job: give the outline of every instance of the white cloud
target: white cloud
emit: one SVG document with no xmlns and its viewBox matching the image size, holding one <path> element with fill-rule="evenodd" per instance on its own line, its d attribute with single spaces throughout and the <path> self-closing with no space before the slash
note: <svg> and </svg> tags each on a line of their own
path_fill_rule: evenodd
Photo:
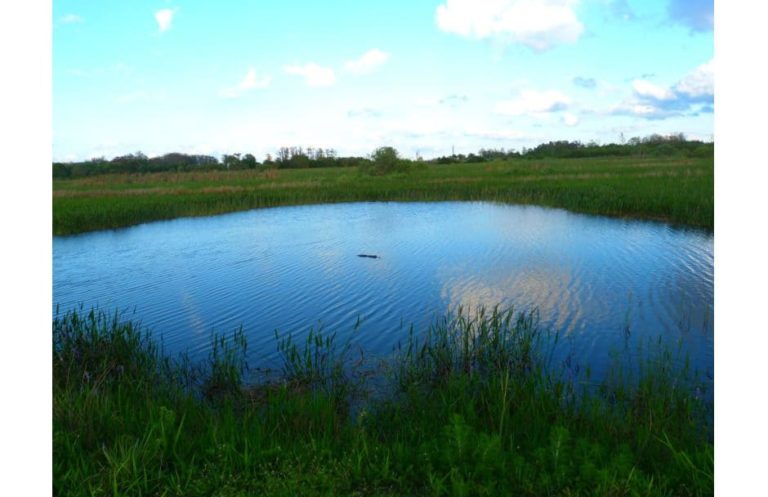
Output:
<svg viewBox="0 0 768 497">
<path fill-rule="evenodd" d="M 577 115 L 570 113 L 565 113 L 563 116 L 562 120 L 565 125 L 571 127 L 578 125 L 580 121 L 579 117 Z"/>
<path fill-rule="evenodd" d="M 81 16 L 74 14 L 67 14 L 60 18 L 59 22 L 63 24 L 67 24 L 80 23 L 84 21 L 84 20 Z"/>
<path fill-rule="evenodd" d="M 540 52 L 559 44 L 576 42 L 585 29 L 573 11 L 579 0 L 446 0 L 445 4 L 438 6 L 436 12 L 436 24 L 442 30 L 468 38 L 485 39 L 491 38 L 507 43 L 520 43 Z"/>
<path fill-rule="evenodd" d="M 440 96 L 436 95 L 428 96 L 424 96 L 413 100 L 415 105 L 421 107 L 431 107 L 444 106 L 455 109 L 468 102 L 470 99 L 467 95 L 456 93 Z"/>
<path fill-rule="evenodd" d="M 256 89 L 263 89 L 268 87 L 271 83 L 271 77 L 269 76 L 258 77 L 255 68 L 249 68 L 243 79 L 235 86 L 222 89 L 219 93 L 219 95 L 225 98 L 236 98 L 248 91 Z"/>
<path fill-rule="evenodd" d="M 705 97 L 714 95 L 714 59 L 696 68 L 680 81 L 675 87 L 675 91 L 693 98 Z"/>
<path fill-rule="evenodd" d="M 464 130 L 463 135 L 468 137 L 496 141 L 523 140 L 531 138 L 529 134 L 514 130 L 494 129 L 490 129 L 483 127 L 469 127 Z"/>
<path fill-rule="evenodd" d="M 326 86 L 330 86 L 334 84 L 336 79 L 333 69 L 320 66 L 314 63 L 308 63 L 302 66 L 296 65 L 285 66 L 284 69 L 286 73 L 303 77 L 307 85 L 317 87 Z"/>
<path fill-rule="evenodd" d="M 154 16 L 156 21 L 158 25 L 158 28 L 161 33 L 166 31 L 170 29 L 171 25 L 175 12 L 173 9 L 162 9 L 155 12 Z"/>
<path fill-rule="evenodd" d="M 378 110 L 368 107 L 356 107 L 358 108 L 353 108 L 347 111 L 347 117 L 354 118 L 379 118 L 382 116 L 382 112 Z"/>
<path fill-rule="evenodd" d="M 674 93 L 669 89 L 661 86 L 656 85 L 646 80 L 639 79 L 641 80 L 634 80 L 632 84 L 635 94 L 642 98 L 646 97 L 661 101 L 674 99 L 675 97 Z"/>
<path fill-rule="evenodd" d="M 360 58 L 346 62 L 345 66 L 346 70 L 356 75 L 361 75 L 368 74 L 374 71 L 389 60 L 390 54 L 377 49 L 371 49 L 362 55 Z"/>
<path fill-rule="evenodd" d="M 622 115 L 632 115 L 652 119 L 664 119 L 668 117 L 683 115 L 690 112 L 712 112 L 712 105 L 714 101 L 714 59 L 687 73 L 680 81 L 670 88 L 657 85 L 645 80 L 633 80 L 633 95 L 619 104 L 610 109 L 610 113 Z"/>
<path fill-rule="evenodd" d="M 519 116 L 526 115 L 536 117 L 541 117 L 550 112 L 564 110 L 570 103 L 569 97 L 557 91 L 522 90 L 516 99 L 498 102 L 495 109 L 497 113 L 512 116 Z"/>
</svg>

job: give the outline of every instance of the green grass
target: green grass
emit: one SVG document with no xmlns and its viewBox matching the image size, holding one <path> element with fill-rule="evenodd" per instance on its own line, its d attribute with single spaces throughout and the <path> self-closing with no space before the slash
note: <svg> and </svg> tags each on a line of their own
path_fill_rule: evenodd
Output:
<svg viewBox="0 0 768 497">
<path fill-rule="evenodd" d="M 662 220 L 688 226 L 712 229 L 714 225 L 714 168 L 712 159 L 599 158 L 595 159 L 550 159 L 538 161 L 524 159 L 478 164 L 426 165 L 406 173 L 397 173 L 385 176 L 370 176 L 348 168 L 288 170 L 106 175 L 74 180 L 55 180 L 53 186 L 53 232 L 58 235 L 129 226 L 151 221 L 189 216 L 209 215 L 271 206 L 360 201 L 407 201 L 484 200 L 565 208 L 577 212 L 610 216 Z"/>
<path fill-rule="evenodd" d="M 412 334 L 390 358 L 373 366 L 360 360 L 349 345 L 338 344 L 333 335 L 313 333 L 302 343 L 278 335 L 276 344 L 284 359 L 280 376 L 253 382 L 243 361 L 247 347 L 242 330 L 215 338 L 209 361 L 200 364 L 166 358 L 147 332 L 134 323 L 95 310 L 68 313 L 53 320 L 53 458 L 54 495 L 353 495 L 680 496 L 713 494 L 712 406 L 696 395 L 696 378 L 659 343 L 642 354 L 639 368 L 616 367 L 601 385 L 587 385 L 588 378 L 552 362 L 552 353 L 559 341 L 539 328 L 536 316 L 496 310 L 444 318 L 423 334 Z"/>
</svg>

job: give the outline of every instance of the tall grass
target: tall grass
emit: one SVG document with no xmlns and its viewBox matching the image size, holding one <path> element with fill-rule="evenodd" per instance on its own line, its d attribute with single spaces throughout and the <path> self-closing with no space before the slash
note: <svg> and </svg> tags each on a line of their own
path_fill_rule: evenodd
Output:
<svg viewBox="0 0 768 497">
<path fill-rule="evenodd" d="M 77 180 L 58 180 L 54 182 L 53 215 L 54 234 L 67 234 L 133 225 L 149 221 L 214 214 L 273 206 L 362 201 L 411 201 L 482 200 L 559 207 L 585 213 L 624 217 L 665 220 L 685 225 L 712 229 L 714 224 L 714 186 L 713 161 L 709 159 L 652 159 L 615 158 L 611 159 L 552 159 L 539 162 L 524 160 L 476 164 L 434 165 L 409 172 L 373 177 L 345 168 L 273 171 L 268 174 L 245 171 L 212 174 L 208 173 L 117 175 Z"/>
<path fill-rule="evenodd" d="M 663 347 L 642 354 L 641 366 L 625 371 L 619 363 L 600 389 L 583 389 L 578 376 L 564 374 L 551 353 L 560 343 L 538 326 L 537 316 L 493 309 L 444 317 L 422 334 L 412 333 L 378 370 L 377 394 L 367 396 L 359 361 L 348 344 L 337 345 L 335 337 L 316 330 L 300 343 L 287 336 L 275 337 L 284 362 L 279 377 L 253 382 L 244 363 L 245 340 L 242 331 L 215 337 L 208 362 L 200 364 L 165 357 L 144 329 L 111 313 L 76 311 L 53 320 L 53 391 L 54 493 L 63 495 L 712 495 L 713 453 L 708 402 L 691 389 L 690 376 Z M 355 413 L 349 407 L 362 392 L 363 396 Z"/>
</svg>

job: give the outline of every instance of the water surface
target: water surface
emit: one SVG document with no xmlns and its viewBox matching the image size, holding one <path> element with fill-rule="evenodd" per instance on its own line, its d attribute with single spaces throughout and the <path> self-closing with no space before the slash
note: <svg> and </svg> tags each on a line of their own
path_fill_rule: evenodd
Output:
<svg viewBox="0 0 768 497">
<path fill-rule="evenodd" d="M 658 337 L 681 343 L 698 369 L 713 370 L 713 237 L 702 231 L 676 229 L 663 223 L 620 220 L 576 214 L 557 209 L 478 202 L 433 203 L 358 203 L 272 208 L 217 216 L 157 222 L 124 229 L 53 238 L 53 302 L 64 310 L 82 305 L 124 310 L 162 337 L 167 352 L 189 351 L 194 357 L 205 357 L 212 332 L 229 332 L 242 325 L 248 337 L 251 361 L 267 365 L 275 363 L 274 330 L 299 334 L 318 326 L 348 338 L 359 318 L 363 321 L 353 337 L 369 354 L 386 355 L 406 336 L 409 324 L 422 331 L 435 317 L 464 308 L 499 305 L 524 310 L 538 308 L 543 326 L 569 337 L 569 347 L 597 370 L 604 366 L 610 350 L 620 350 L 629 336 L 633 341 Z M 361 253 L 378 255 L 377 259 L 356 257 Z"/>
</svg>

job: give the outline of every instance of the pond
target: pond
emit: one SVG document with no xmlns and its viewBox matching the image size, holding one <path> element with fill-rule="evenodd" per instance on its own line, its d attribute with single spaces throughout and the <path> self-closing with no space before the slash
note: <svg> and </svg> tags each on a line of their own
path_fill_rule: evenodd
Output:
<svg viewBox="0 0 768 497">
<path fill-rule="evenodd" d="M 439 316 L 464 309 L 498 305 L 524 311 L 538 308 L 541 325 L 567 338 L 570 349 L 597 372 L 604 368 L 610 352 L 622 349 L 629 338 L 636 342 L 659 337 L 681 345 L 696 369 L 713 372 L 713 234 L 676 228 L 663 223 L 622 220 L 576 214 L 557 209 L 478 202 L 358 203 L 272 208 L 223 215 L 158 222 L 128 228 L 53 239 L 53 303 L 62 311 L 82 306 L 125 311 L 125 316 L 139 320 L 161 339 L 167 353 L 188 351 L 193 358 L 206 357 L 212 332 L 229 333 L 242 325 L 248 339 L 250 362 L 270 366 L 278 359 L 274 332 L 304 334 L 312 327 L 336 332 L 340 340 L 350 337 L 373 356 L 385 356 L 407 337 L 409 325 L 422 332 Z"/>
</svg>

